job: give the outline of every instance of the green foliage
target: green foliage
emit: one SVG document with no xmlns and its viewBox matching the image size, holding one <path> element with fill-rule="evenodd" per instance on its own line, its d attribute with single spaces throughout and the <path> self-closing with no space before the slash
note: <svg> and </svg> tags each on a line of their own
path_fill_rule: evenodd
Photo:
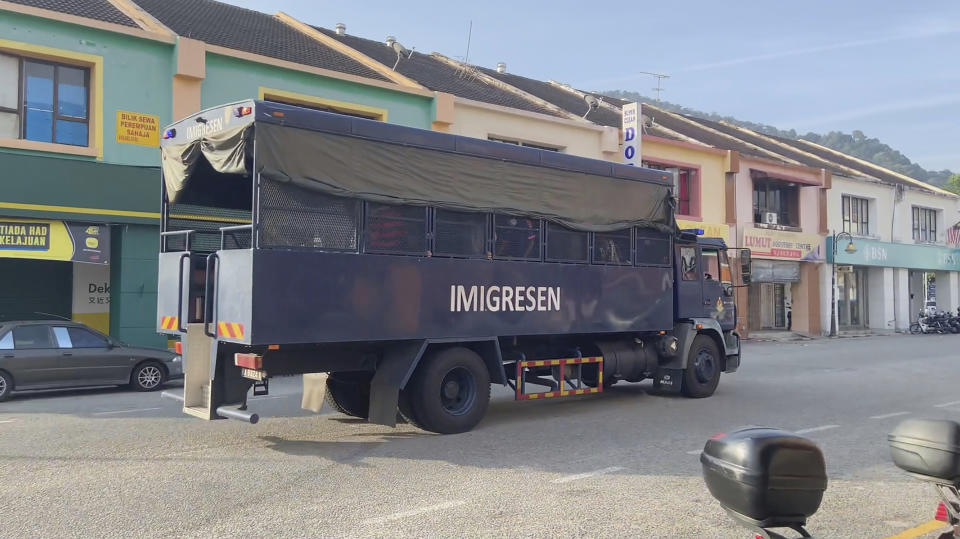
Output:
<svg viewBox="0 0 960 539">
<path fill-rule="evenodd" d="M 665 101 L 656 102 L 653 98 L 635 92 L 615 90 L 600 93 L 625 100 L 651 103 L 662 109 L 715 121 L 723 121 L 764 134 L 786 138 L 807 140 L 867 161 L 936 186 L 944 187 L 960 194 L 960 174 L 954 174 L 951 170 L 928 171 L 899 152 L 875 138 L 869 138 L 861 130 L 854 130 L 852 134 L 832 131 L 824 135 L 811 132 L 800 136 L 794 129 L 782 130 L 766 124 L 760 124 L 688 108 Z M 956 182 L 956 190 L 950 187 L 948 182 Z"/>
<path fill-rule="evenodd" d="M 960 173 L 951 175 L 944 186 L 945 189 L 954 193 L 960 194 Z"/>
</svg>

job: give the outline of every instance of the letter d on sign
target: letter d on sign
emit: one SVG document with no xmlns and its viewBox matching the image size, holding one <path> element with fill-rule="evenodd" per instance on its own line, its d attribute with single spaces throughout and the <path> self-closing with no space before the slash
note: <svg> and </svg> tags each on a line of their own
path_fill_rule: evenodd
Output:
<svg viewBox="0 0 960 539">
<path fill-rule="evenodd" d="M 622 107 L 622 126 L 624 138 L 623 163 L 632 166 L 640 166 L 641 156 L 641 139 L 640 135 L 641 108 L 639 104 L 635 102 L 627 104 Z"/>
</svg>

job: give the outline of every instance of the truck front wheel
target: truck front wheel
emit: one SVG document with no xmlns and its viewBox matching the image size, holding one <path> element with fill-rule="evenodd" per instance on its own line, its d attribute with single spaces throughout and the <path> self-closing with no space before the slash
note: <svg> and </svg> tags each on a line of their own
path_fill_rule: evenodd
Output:
<svg viewBox="0 0 960 539">
<path fill-rule="evenodd" d="M 687 360 L 687 365 L 683 375 L 682 390 L 684 395 L 693 398 L 702 398 L 712 396 L 719 382 L 721 367 L 719 351 L 716 342 L 709 336 L 701 334 L 694 337 Z"/>
<path fill-rule="evenodd" d="M 326 400 L 334 409 L 346 415 L 365 419 L 369 416 L 370 382 L 372 378 L 372 373 L 359 372 L 332 372 L 326 382 L 327 387 Z"/>
<path fill-rule="evenodd" d="M 480 422 L 488 407 L 490 396 L 490 385 L 489 374 L 482 358 L 470 349 L 457 347 L 445 349 L 430 355 L 422 361 L 405 391 L 415 423 L 426 430 L 443 434 L 451 434 L 469 431 Z"/>
</svg>

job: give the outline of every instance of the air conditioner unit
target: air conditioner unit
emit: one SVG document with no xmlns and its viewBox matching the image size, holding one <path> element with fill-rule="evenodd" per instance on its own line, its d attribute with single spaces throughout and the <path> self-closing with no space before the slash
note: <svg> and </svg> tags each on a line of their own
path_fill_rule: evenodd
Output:
<svg viewBox="0 0 960 539">
<path fill-rule="evenodd" d="M 764 223 L 771 225 L 778 225 L 778 214 L 774 212 L 766 212 L 764 215 Z"/>
</svg>

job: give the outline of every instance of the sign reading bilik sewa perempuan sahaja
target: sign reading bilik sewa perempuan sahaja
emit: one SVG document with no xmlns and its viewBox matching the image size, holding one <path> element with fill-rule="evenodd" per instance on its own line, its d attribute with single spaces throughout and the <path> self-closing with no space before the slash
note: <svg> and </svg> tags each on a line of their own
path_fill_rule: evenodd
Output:
<svg viewBox="0 0 960 539">
<path fill-rule="evenodd" d="M 122 111 L 118 110 L 116 118 L 116 140 L 118 143 L 131 144 L 154 147 L 159 147 L 159 118 L 156 116 L 126 111 Z"/>
</svg>

